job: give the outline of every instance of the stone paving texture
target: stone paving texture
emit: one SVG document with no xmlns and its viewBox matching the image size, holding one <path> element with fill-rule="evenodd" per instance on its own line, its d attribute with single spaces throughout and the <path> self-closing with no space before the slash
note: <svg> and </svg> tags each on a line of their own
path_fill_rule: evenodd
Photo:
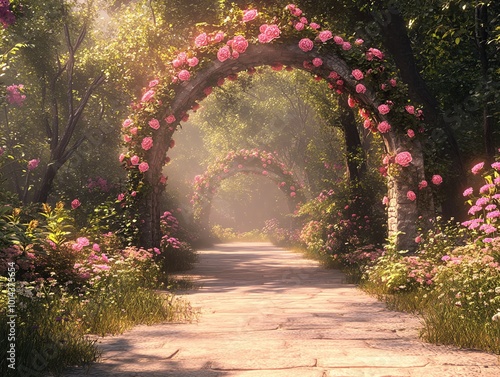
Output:
<svg viewBox="0 0 500 377">
<path fill-rule="evenodd" d="M 199 321 L 192 323 L 139 326 L 121 336 L 101 338 L 98 343 L 103 353 L 102 361 L 84 369 L 74 368 L 63 374 L 68 377 L 92 376 L 151 377 L 318 377 L 356 376 L 377 377 L 402 376 L 415 377 L 500 376 L 499 356 L 480 352 L 428 344 L 418 340 L 418 329 L 422 326 L 417 316 L 387 310 L 384 304 L 365 294 L 353 285 L 344 283 L 344 276 L 339 271 L 322 269 L 315 261 L 307 260 L 295 253 L 277 248 L 267 243 L 235 243 L 216 246 L 212 249 L 200 251 L 200 262 L 189 274 L 201 288 L 181 294 L 200 310 Z"/>
</svg>

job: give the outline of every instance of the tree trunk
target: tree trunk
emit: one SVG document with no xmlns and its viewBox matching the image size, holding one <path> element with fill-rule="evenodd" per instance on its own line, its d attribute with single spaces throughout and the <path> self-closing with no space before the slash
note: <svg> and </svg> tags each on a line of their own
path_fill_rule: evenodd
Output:
<svg viewBox="0 0 500 377">
<path fill-rule="evenodd" d="M 405 20 L 398 10 L 383 11 L 383 22 L 378 20 L 385 47 L 393 58 L 400 73 L 404 83 L 408 85 L 410 98 L 414 101 L 423 105 L 425 120 L 432 128 L 440 128 L 445 132 L 448 143 L 448 151 L 452 160 L 451 173 L 448 178 L 447 184 L 442 186 L 449 192 L 442 204 L 443 216 L 447 218 L 455 217 L 460 219 L 463 215 L 461 209 L 463 205 L 463 199 L 461 195 L 466 185 L 466 173 L 462 158 L 460 149 L 450 124 L 444 121 L 438 102 L 427 86 L 419 72 L 410 40 L 407 33 Z"/>
<path fill-rule="evenodd" d="M 42 182 L 40 188 L 35 195 L 34 202 L 42 203 L 46 203 L 49 195 L 52 188 L 53 182 L 56 176 L 58 171 L 62 165 L 58 162 L 54 162 L 48 164 L 44 174 Z"/>
<path fill-rule="evenodd" d="M 344 133 L 345 138 L 346 158 L 347 170 L 350 182 L 359 181 L 366 170 L 366 160 L 363 151 L 360 137 L 358 131 L 356 122 L 353 111 L 351 110 L 347 104 L 347 100 L 345 96 L 339 96 L 338 103 L 340 114 L 340 120 Z"/>
</svg>

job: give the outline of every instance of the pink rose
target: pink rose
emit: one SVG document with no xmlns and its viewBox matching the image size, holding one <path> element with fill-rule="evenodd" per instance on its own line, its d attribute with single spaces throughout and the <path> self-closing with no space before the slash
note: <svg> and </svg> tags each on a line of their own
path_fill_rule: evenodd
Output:
<svg viewBox="0 0 500 377">
<path fill-rule="evenodd" d="M 422 239 L 421 236 L 417 236 L 415 239 L 415 243 L 421 243 Z"/>
<path fill-rule="evenodd" d="M 145 137 L 142 141 L 141 143 L 141 147 L 145 150 L 150 150 L 153 145 L 153 141 L 152 137 Z"/>
<path fill-rule="evenodd" d="M 370 129 L 372 126 L 372 121 L 369 119 L 365 119 L 363 125 L 364 128 L 366 129 Z"/>
<path fill-rule="evenodd" d="M 320 25 L 316 23 L 313 22 L 309 24 L 309 27 L 314 30 L 318 30 L 320 27 Z"/>
<path fill-rule="evenodd" d="M 233 50 L 234 50 L 239 53 L 244 53 L 248 47 L 249 44 L 245 37 L 241 36 L 237 36 L 233 38 L 233 42 L 232 46 Z"/>
<path fill-rule="evenodd" d="M 168 124 L 171 124 L 176 121 L 176 119 L 174 115 L 172 114 L 168 116 L 167 117 L 165 120 Z"/>
<path fill-rule="evenodd" d="M 251 9 L 249 10 L 245 10 L 243 16 L 243 22 L 247 22 L 251 21 L 257 17 L 258 15 L 258 11 L 255 9 Z"/>
<path fill-rule="evenodd" d="M 377 130 L 382 133 L 386 133 L 390 131 L 391 130 L 391 126 L 387 121 L 383 121 L 377 125 Z"/>
<path fill-rule="evenodd" d="M 129 143 L 132 139 L 130 135 L 124 135 L 123 138 L 124 142 Z"/>
<path fill-rule="evenodd" d="M 407 193 L 407 197 L 410 201 L 414 201 L 416 200 L 416 196 L 415 192 L 411 191 L 408 191 Z"/>
<path fill-rule="evenodd" d="M 138 156 L 136 155 L 135 155 L 130 158 L 130 161 L 133 166 L 134 165 L 138 165 L 140 160 Z"/>
<path fill-rule="evenodd" d="M 187 61 L 189 67 L 194 67 L 198 65 L 199 63 L 199 59 L 195 57 L 191 57 L 193 58 L 189 58 Z"/>
<path fill-rule="evenodd" d="M 270 25 L 268 25 L 268 26 L 263 33 L 267 35 L 269 37 L 273 39 L 275 39 L 279 37 L 281 33 L 281 32 L 278 26 L 274 24 Z"/>
<path fill-rule="evenodd" d="M 151 80 L 148 85 L 149 89 L 150 88 L 154 87 L 159 84 L 159 80 L 157 79 L 153 79 L 155 80 Z"/>
<path fill-rule="evenodd" d="M 342 45 L 344 42 L 343 38 L 340 37 L 340 36 L 336 36 L 333 38 L 335 43 L 339 45 Z"/>
<path fill-rule="evenodd" d="M 363 84 L 357 84 L 356 87 L 356 91 L 357 93 L 361 93 L 361 94 L 366 92 L 367 89 L 366 88 Z"/>
<path fill-rule="evenodd" d="M 379 50 L 374 48 L 370 48 L 368 51 L 369 55 L 370 53 L 373 59 L 373 56 L 377 57 L 378 59 L 382 60 L 384 57 L 383 53 Z M 369 60 L 371 60 L 370 58 Z"/>
<path fill-rule="evenodd" d="M 79 206 L 80 208 L 81 203 L 78 199 L 74 199 L 71 203 L 71 207 L 73 210 L 78 208 Z"/>
<path fill-rule="evenodd" d="M 355 44 L 359 46 L 360 44 L 361 46 L 364 42 L 364 41 L 363 39 L 359 39 L 359 38 L 355 40 Z"/>
<path fill-rule="evenodd" d="M 313 41 L 308 38 L 304 38 L 300 40 L 298 45 L 301 50 L 305 52 L 311 51 L 314 47 L 314 45 Z"/>
<path fill-rule="evenodd" d="M 153 119 L 148 122 L 148 123 L 151 128 L 156 130 L 160 128 L 160 124 L 158 120 L 153 118 Z"/>
<path fill-rule="evenodd" d="M 442 177 L 439 175 L 433 175 L 431 180 L 434 185 L 440 185 L 443 181 Z"/>
<path fill-rule="evenodd" d="M 415 110 L 414 106 L 408 105 L 407 106 L 406 104 L 405 109 L 408 113 L 412 115 L 415 114 Z"/>
<path fill-rule="evenodd" d="M 301 31 L 303 30 L 305 25 L 303 23 L 299 22 L 295 24 L 295 28 L 297 31 Z"/>
<path fill-rule="evenodd" d="M 342 45 L 342 49 L 346 51 L 350 50 L 352 47 L 350 43 L 348 42 L 344 42 Z"/>
<path fill-rule="evenodd" d="M 268 43 L 272 41 L 272 38 L 269 37 L 265 34 L 262 33 L 258 35 L 258 41 L 261 43 Z"/>
<path fill-rule="evenodd" d="M 329 40 L 333 38 L 332 32 L 328 30 L 323 30 L 325 31 L 321 31 L 318 35 L 318 39 L 319 37 L 320 41 L 324 43 Z"/>
<path fill-rule="evenodd" d="M 223 32 L 218 32 L 214 37 L 214 41 L 217 43 L 223 42 L 222 41 L 224 38 L 225 37 L 225 33 Z"/>
<path fill-rule="evenodd" d="M 138 129 L 137 127 L 134 127 L 130 129 L 130 134 L 133 135 L 137 135 Z"/>
<path fill-rule="evenodd" d="M 415 133 L 412 129 L 408 129 L 407 131 L 407 135 L 409 138 L 413 138 L 415 137 Z"/>
<path fill-rule="evenodd" d="M 301 17 L 300 20 L 300 22 L 306 25 L 308 24 L 308 21 L 306 17 Z"/>
<path fill-rule="evenodd" d="M 379 113 L 383 115 L 388 114 L 390 111 L 390 107 L 388 105 L 384 104 L 380 105 L 379 104 L 378 109 Z"/>
<path fill-rule="evenodd" d="M 139 168 L 138 166 L 140 172 L 143 173 L 149 170 L 149 166 L 147 162 L 143 162 L 139 164 Z"/>
<path fill-rule="evenodd" d="M 123 161 L 125 158 L 125 154 L 123 153 L 122 152 L 119 156 L 119 162 L 123 162 Z"/>
<path fill-rule="evenodd" d="M 178 75 L 179 79 L 182 81 L 186 81 L 190 79 L 190 75 L 189 71 L 185 70 L 181 70 Z"/>
<path fill-rule="evenodd" d="M 207 33 L 202 33 L 196 37 L 194 41 L 194 45 L 197 47 L 207 46 L 208 44 L 208 38 Z"/>
<path fill-rule="evenodd" d="M 365 77 L 364 76 L 361 70 L 357 69 L 355 69 L 351 72 L 353 77 L 357 80 L 361 80 Z"/>
<path fill-rule="evenodd" d="M 397 86 L 397 82 L 396 79 L 390 79 L 389 82 L 392 87 L 396 87 Z"/>
<path fill-rule="evenodd" d="M 412 157 L 410 153 L 406 151 L 405 151 L 397 154 L 395 158 L 395 162 L 401 166 L 405 167 L 409 166 L 412 161 Z"/>
<path fill-rule="evenodd" d="M 230 47 L 225 46 L 221 48 L 220 48 L 217 54 L 217 57 L 220 62 L 224 62 L 225 61 L 231 57 L 231 52 L 229 48 Z"/>
<path fill-rule="evenodd" d="M 426 180 L 422 180 L 419 184 L 418 186 L 419 190 L 421 190 L 427 187 L 428 187 L 428 182 Z"/>
<path fill-rule="evenodd" d="M 319 66 L 323 65 L 323 63 L 322 59 L 318 58 L 314 58 L 312 61 L 312 64 L 316 67 L 321 67 Z"/>
<path fill-rule="evenodd" d="M 180 60 L 176 58 L 176 60 L 175 58 L 172 62 L 173 67 L 175 68 L 179 68 L 183 64 Z"/>
<path fill-rule="evenodd" d="M 125 197 L 126 196 L 122 193 L 121 193 L 117 196 L 117 200 L 119 201 L 123 201 Z"/>
<path fill-rule="evenodd" d="M 142 102 L 149 102 L 154 96 L 155 92 L 153 90 L 149 90 L 142 96 L 141 101 Z"/>
<path fill-rule="evenodd" d="M 382 200 L 383 205 L 386 205 L 386 207 L 389 203 L 389 198 L 386 196 L 384 196 Z"/>
<path fill-rule="evenodd" d="M 127 119 L 122 123 L 122 127 L 125 128 L 129 127 L 132 123 L 133 123 L 131 119 Z"/>
<path fill-rule="evenodd" d="M 348 98 L 348 105 L 350 108 L 354 108 L 356 105 L 357 104 L 355 99 L 353 99 L 350 95 Z"/>
</svg>

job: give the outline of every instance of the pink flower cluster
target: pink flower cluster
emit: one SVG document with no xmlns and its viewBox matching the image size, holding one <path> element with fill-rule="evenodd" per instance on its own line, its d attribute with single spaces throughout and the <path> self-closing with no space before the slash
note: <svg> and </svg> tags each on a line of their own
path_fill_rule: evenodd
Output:
<svg viewBox="0 0 500 377">
<path fill-rule="evenodd" d="M 24 102 L 26 99 L 26 95 L 22 94 L 23 89 L 24 91 L 24 87 L 21 83 L 20 85 L 13 85 L 7 86 L 6 91 L 6 98 L 8 103 L 14 106 L 22 106 Z"/>
<path fill-rule="evenodd" d="M 281 31 L 278 26 L 279 25 L 274 24 L 268 25 L 269 24 L 264 24 L 259 27 L 260 34 L 258 35 L 258 39 L 260 43 L 269 43 L 273 41 L 275 39 L 279 38 Z"/>
</svg>

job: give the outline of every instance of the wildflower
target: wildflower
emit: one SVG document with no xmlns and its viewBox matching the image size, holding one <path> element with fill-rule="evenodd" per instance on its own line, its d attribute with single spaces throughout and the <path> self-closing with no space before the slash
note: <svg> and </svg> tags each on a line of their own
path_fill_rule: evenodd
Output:
<svg viewBox="0 0 500 377">
<path fill-rule="evenodd" d="M 476 175 L 477 174 L 482 170 L 484 166 L 484 162 L 482 162 L 477 164 L 472 167 L 471 172 Z"/>
<path fill-rule="evenodd" d="M 464 197 L 469 196 L 473 194 L 473 188 L 471 187 L 467 188 L 463 193 L 463 195 Z"/>
</svg>

